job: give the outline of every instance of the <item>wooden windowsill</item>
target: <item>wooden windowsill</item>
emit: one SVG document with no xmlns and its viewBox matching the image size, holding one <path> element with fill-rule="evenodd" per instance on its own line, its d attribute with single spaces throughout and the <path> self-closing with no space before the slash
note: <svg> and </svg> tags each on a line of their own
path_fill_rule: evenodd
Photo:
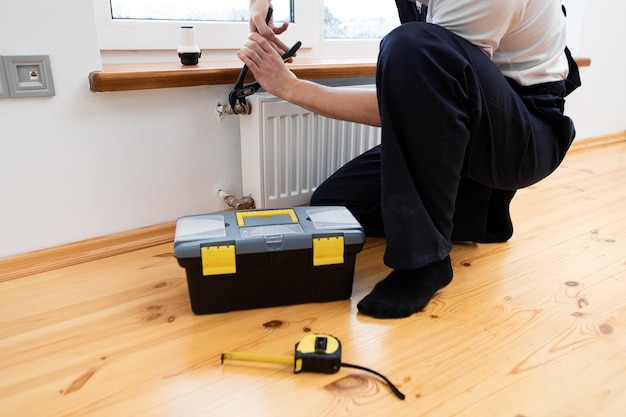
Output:
<svg viewBox="0 0 626 417">
<path fill-rule="evenodd" d="M 154 64 L 108 64 L 103 66 L 103 70 L 91 72 L 89 78 L 91 91 L 98 92 L 109 92 L 210 85 L 226 85 L 235 83 L 242 67 L 240 61 L 214 61 L 212 62 L 202 62 L 195 66 L 184 66 L 177 62 Z M 298 59 L 294 64 L 289 64 L 291 70 L 301 79 L 329 79 L 371 77 L 375 75 L 376 61 L 352 60 L 341 59 L 329 60 L 312 60 Z M 576 58 L 578 65 L 582 67 L 590 65 L 590 58 Z M 246 82 L 253 81 L 250 75 Z"/>
<path fill-rule="evenodd" d="M 111 64 L 103 66 L 103 70 L 90 73 L 89 77 L 91 90 L 95 92 L 108 92 L 208 85 L 222 85 L 235 84 L 243 65 L 238 61 L 214 61 L 212 62 L 202 62 L 195 66 L 184 66 L 179 63 L 145 64 Z M 376 61 L 350 60 L 309 60 L 299 59 L 297 63 L 289 64 L 290 69 L 301 79 L 328 79 L 370 77 L 375 75 Z M 253 82 L 253 77 L 249 74 L 246 82 Z"/>
</svg>

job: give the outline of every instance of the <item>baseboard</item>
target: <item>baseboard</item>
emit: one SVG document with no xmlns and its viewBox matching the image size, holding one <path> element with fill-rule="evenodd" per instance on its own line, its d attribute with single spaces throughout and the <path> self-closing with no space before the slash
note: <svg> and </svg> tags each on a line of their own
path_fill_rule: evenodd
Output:
<svg viewBox="0 0 626 417">
<path fill-rule="evenodd" d="M 575 140 L 571 146 L 569 152 L 575 152 L 591 148 L 591 147 L 604 146 L 626 141 L 626 131 L 616 133 L 607 135 L 588 138 L 583 139 Z"/>
<path fill-rule="evenodd" d="M 173 242 L 175 230 L 175 221 L 120 233 L 77 242 L 0 259 L 0 282 L 6 281 L 43 272 L 112 256 L 166 243 Z M 593 147 L 608 145 L 626 141 L 626 132 L 585 139 L 576 140 L 570 148 L 570 152 L 577 152 L 589 149 Z"/>
<path fill-rule="evenodd" d="M 175 230 L 175 221 L 162 224 L 136 229 L 129 231 L 105 236 L 17 255 L 0 259 L 0 282 L 6 281 L 47 271 L 108 257 L 165 243 L 173 242 Z"/>
</svg>

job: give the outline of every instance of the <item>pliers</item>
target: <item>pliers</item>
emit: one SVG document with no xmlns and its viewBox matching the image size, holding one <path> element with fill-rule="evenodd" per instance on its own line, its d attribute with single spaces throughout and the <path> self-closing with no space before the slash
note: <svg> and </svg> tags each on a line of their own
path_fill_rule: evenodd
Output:
<svg viewBox="0 0 626 417">
<path fill-rule="evenodd" d="M 248 72 L 248 67 L 244 65 L 239 75 L 233 90 L 229 93 L 229 103 L 233 111 L 237 114 L 249 114 L 248 105 L 245 98 L 257 92 L 261 87 L 257 81 L 247 85 L 244 85 L 244 81 Z M 301 46 L 301 42 L 297 41 L 282 57 L 285 62 L 295 55 L 297 51 Z M 272 15 L 272 8 L 269 8 L 267 17 L 266 18 L 266 23 L 269 23 Z"/>
</svg>

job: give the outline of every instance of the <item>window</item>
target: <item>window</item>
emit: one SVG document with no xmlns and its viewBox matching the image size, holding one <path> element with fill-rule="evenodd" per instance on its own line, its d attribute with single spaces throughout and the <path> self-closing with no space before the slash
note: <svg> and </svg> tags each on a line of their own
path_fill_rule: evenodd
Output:
<svg viewBox="0 0 626 417">
<path fill-rule="evenodd" d="M 394 2 L 387 1 L 383 3 L 379 0 L 324 0 L 324 37 L 326 40 L 333 39 L 380 39 L 394 28 L 399 25 L 399 19 L 397 10 Z"/>
<path fill-rule="evenodd" d="M 248 16 L 248 0 L 229 0 L 225 1 L 207 0 L 93 0 L 100 50 L 169 50 L 177 48 L 180 40 L 180 26 L 193 26 L 197 43 L 202 49 L 218 50 L 239 48 L 249 33 Z M 305 24 L 313 25 L 313 21 L 309 23 L 303 17 L 310 13 L 313 2 L 306 0 L 273 0 L 276 21 L 293 20 L 289 31 L 292 38 L 301 37 L 312 43 Z"/>
<path fill-rule="evenodd" d="M 159 20 L 198 21 L 215 21 L 248 22 L 249 0 L 230 0 L 226 2 L 199 0 L 110 0 L 110 6 L 112 19 L 137 20 Z M 292 21 L 292 0 L 274 0 L 273 4 L 276 12 L 274 17 L 280 21 Z"/>
<path fill-rule="evenodd" d="M 120 51 L 171 50 L 177 48 L 180 40 L 180 25 L 190 25 L 194 27 L 196 41 L 205 56 L 222 53 L 232 59 L 234 49 L 239 49 L 249 33 L 248 10 L 249 0 L 94 0 L 100 49 L 106 51 Z M 289 30 L 281 37 L 288 45 L 298 40 L 302 42 L 301 56 L 343 57 L 347 55 L 371 58 L 377 56 L 378 39 L 399 23 L 395 2 L 375 0 L 273 0 L 275 21 L 291 21 Z"/>
</svg>

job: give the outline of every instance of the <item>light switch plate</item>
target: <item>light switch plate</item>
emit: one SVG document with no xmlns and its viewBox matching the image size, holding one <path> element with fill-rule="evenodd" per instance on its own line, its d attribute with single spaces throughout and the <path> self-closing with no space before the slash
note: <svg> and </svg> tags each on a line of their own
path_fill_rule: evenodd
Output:
<svg viewBox="0 0 626 417">
<path fill-rule="evenodd" d="M 10 96 L 15 98 L 22 97 L 49 96 L 54 96 L 55 92 L 50 63 L 49 56 L 45 55 L 35 55 L 31 56 L 4 56 L 3 59 Z"/>
<path fill-rule="evenodd" d="M 8 86 L 8 81 L 5 70 L 3 62 L 3 58 L 4 57 L 0 56 L 0 98 L 5 98 L 10 97 Z"/>
</svg>

